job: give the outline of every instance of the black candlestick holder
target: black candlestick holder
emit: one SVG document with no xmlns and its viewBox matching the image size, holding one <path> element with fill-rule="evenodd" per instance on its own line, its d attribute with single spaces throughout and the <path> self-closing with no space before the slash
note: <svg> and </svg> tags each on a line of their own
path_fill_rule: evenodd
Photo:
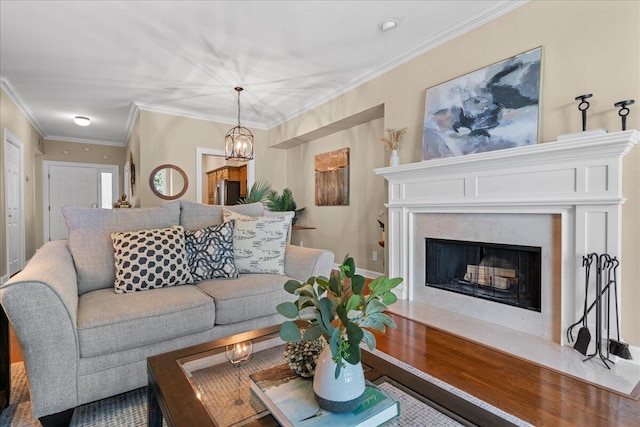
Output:
<svg viewBox="0 0 640 427">
<path fill-rule="evenodd" d="M 626 106 L 634 104 L 635 100 L 623 100 L 625 101 L 620 101 L 614 104 L 614 107 L 619 107 L 620 109 L 617 114 L 621 117 L 622 125 L 622 131 L 626 131 L 626 120 L 628 115 L 630 111 Z"/>
<path fill-rule="evenodd" d="M 586 131 L 587 121 L 587 111 L 590 105 L 591 104 L 585 100 L 594 96 L 591 94 L 585 94 L 576 97 L 575 100 L 579 100 L 581 101 L 578 105 L 578 109 L 581 111 L 582 115 L 582 131 Z"/>
</svg>

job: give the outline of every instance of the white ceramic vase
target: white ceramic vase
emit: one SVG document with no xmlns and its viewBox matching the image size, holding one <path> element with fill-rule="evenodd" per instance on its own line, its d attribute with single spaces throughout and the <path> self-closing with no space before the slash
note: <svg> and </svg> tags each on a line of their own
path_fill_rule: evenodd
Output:
<svg viewBox="0 0 640 427">
<path fill-rule="evenodd" d="M 390 166 L 396 166 L 400 165 L 400 160 L 398 154 L 398 150 L 396 149 L 397 150 L 392 150 L 390 160 Z"/>
<path fill-rule="evenodd" d="M 335 373 L 336 363 L 333 361 L 330 347 L 326 346 L 319 356 L 315 371 L 313 382 L 313 388 L 316 399 L 320 407 L 328 411 L 337 413 L 350 412 L 356 409 L 361 402 L 365 389 L 365 380 L 363 370 L 361 363 L 355 365 L 345 362 L 345 367 L 341 367 L 340 374 L 336 380 Z"/>
</svg>

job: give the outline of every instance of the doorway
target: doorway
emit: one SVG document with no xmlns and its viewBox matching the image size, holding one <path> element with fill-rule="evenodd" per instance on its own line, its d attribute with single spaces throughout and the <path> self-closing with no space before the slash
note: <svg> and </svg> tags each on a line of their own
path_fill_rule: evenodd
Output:
<svg viewBox="0 0 640 427">
<path fill-rule="evenodd" d="M 205 197 L 203 197 L 204 191 L 207 187 L 206 173 L 207 171 L 203 166 L 206 162 L 207 156 L 213 156 L 220 157 L 222 164 L 226 163 L 224 150 L 201 147 L 196 147 L 196 203 L 206 203 L 207 201 Z M 249 189 L 255 180 L 255 160 L 251 160 L 247 162 L 247 189 Z"/>
<path fill-rule="evenodd" d="M 25 232 L 24 209 L 24 189 L 22 177 L 24 176 L 24 150 L 22 142 L 9 130 L 5 127 L 4 132 L 4 159 L 5 181 L 5 217 L 7 236 L 6 246 L 7 256 L 7 275 L 9 277 L 22 270 L 25 260 Z"/>
<path fill-rule="evenodd" d="M 68 162 L 43 161 L 44 223 L 44 241 L 64 239 L 68 239 L 68 229 L 62 213 L 62 207 L 66 205 L 95 208 L 111 209 L 115 201 L 118 197 L 119 169 L 117 165 L 88 164 Z"/>
</svg>

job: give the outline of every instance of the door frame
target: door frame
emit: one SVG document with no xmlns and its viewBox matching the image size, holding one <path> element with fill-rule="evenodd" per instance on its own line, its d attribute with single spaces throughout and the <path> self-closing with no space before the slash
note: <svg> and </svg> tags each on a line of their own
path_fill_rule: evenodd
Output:
<svg viewBox="0 0 640 427">
<path fill-rule="evenodd" d="M 19 220 L 19 235 L 21 248 L 19 254 L 19 261 L 21 269 L 23 269 L 26 261 L 26 249 L 24 199 L 24 144 L 15 134 L 5 127 L 3 141 L 4 141 L 3 150 L 3 166 L 5 173 L 7 169 L 7 159 L 6 152 L 8 143 L 18 148 L 18 166 L 19 170 L 18 173 L 19 177 L 18 181 L 19 207 L 20 211 Z M 5 261 L 6 265 L 6 279 L 2 276 L 2 283 L 9 279 L 9 248 L 8 219 L 6 213 L 6 189 L 7 181 L 5 176 L 4 200 L 5 204 L 5 223 L 6 239 L 5 243 L 6 257 Z"/>
<path fill-rule="evenodd" d="M 196 147 L 195 165 L 196 181 L 195 179 L 196 189 L 196 203 L 203 203 L 202 196 L 203 185 L 202 178 L 203 171 L 202 168 L 203 156 L 206 155 L 225 157 L 225 151 L 221 149 L 217 149 L 204 147 Z M 255 159 L 254 159 L 247 162 L 247 190 L 248 192 L 255 180 Z"/>
<path fill-rule="evenodd" d="M 99 164 L 74 162 L 52 161 L 45 160 L 42 165 L 43 191 L 43 234 L 44 242 L 49 241 L 50 234 L 49 225 L 49 195 L 50 191 L 49 168 L 53 166 L 80 167 L 96 168 L 99 171 L 108 171 L 112 173 L 112 194 L 118 199 L 120 195 L 119 188 L 119 166 L 114 164 Z M 98 179 L 96 183 L 98 186 L 98 201 L 100 201 L 102 194 L 100 181 L 100 176 L 98 173 Z"/>
</svg>

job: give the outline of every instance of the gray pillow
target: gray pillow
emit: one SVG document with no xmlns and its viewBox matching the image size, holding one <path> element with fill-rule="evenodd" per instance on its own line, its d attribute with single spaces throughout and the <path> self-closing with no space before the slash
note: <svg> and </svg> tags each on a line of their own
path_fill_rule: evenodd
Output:
<svg viewBox="0 0 640 427">
<path fill-rule="evenodd" d="M 94 290 L 113 287 L 115 279 L 115 261 L 111 233 L 149 229 L 166 228 L 179 224 L 180 207 L 179 203 L 171 203 L 162 207 L 152 208 L 108 209 L 101 209 L 67 206 L 63 207 L 63 214 L 69 230 L 69 247 L 75 264 L 78 280 L 78 293 L 82 294 Z"/>
<path fill-rule="evenodd" d="M 187 230 L 198 230 L 223 223 L 223 216 L 222 209 L 224 208 L 242 214 L 250 216 L 262 216 L 264 211 L 264 207 L 261 203 L 243 204 L 230 206 L 214 205 L 210 205 L 197 203 L 181 200 L 180 224 Z"/>
</svg>

